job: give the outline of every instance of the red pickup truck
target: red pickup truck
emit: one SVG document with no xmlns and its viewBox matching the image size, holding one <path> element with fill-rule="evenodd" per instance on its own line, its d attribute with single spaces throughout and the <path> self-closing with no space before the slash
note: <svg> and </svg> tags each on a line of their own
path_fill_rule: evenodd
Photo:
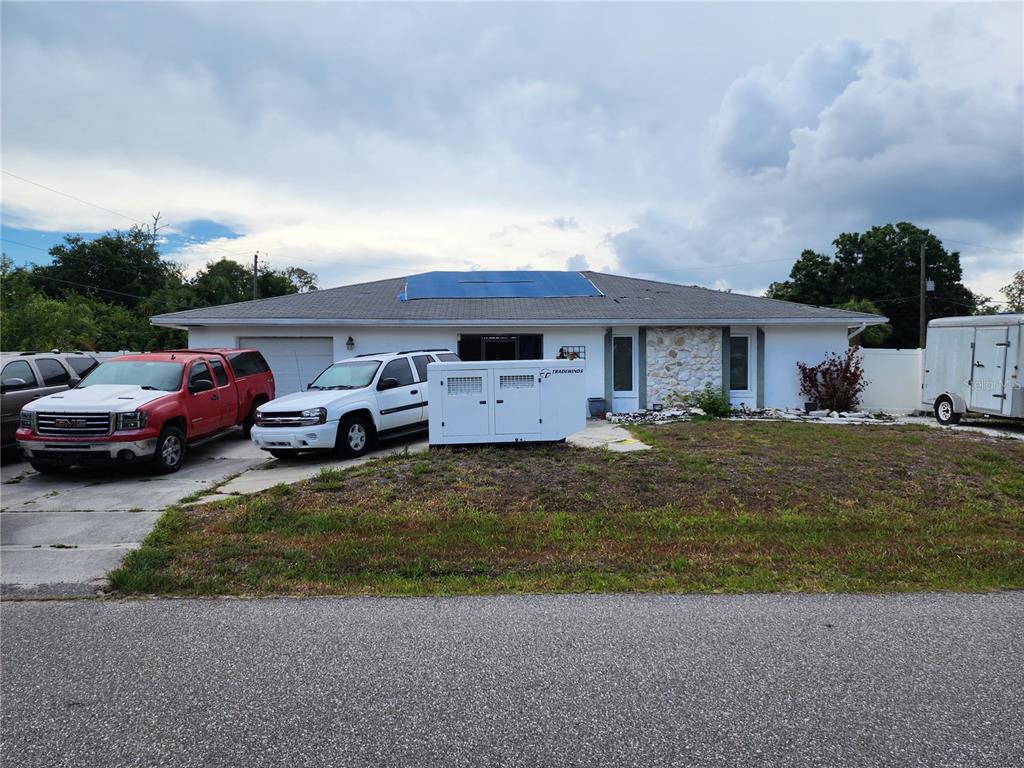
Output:
<svg viewBox="0 0 1024 768">
<path fill-rule="evenodd" d="M 149 461 L 154 471 L 161 474 L 177 471 L 183 463 L 188 446 L 207 441 L 241 425 L 246 437 L 254 424 L 256 407 L 275 398 L 274 377 L 262 355 L 256 350 L 222 349 L 214 350 L 173 350 L 115 357 L 94 368 L 75 388 L 34 400 L 22 409 L 16 437 L 21 452 L 38 472 L 58 472 L 74 465 Z"/>
</svg>

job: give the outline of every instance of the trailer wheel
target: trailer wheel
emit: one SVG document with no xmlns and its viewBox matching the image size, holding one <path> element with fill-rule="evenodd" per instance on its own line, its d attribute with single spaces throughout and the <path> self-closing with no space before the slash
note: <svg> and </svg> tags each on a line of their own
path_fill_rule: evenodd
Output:
<svg viewBox="0 0 1024 768">
<path fill-rule="evenodd" d="M 934 414 L 938 423 L 942 425 L 954 425 L 960 422 L 962 414 L 956 412 L 952 399 L 947 396 L 941 396 L 935 401 L 934 408 Z"/>
</svg>

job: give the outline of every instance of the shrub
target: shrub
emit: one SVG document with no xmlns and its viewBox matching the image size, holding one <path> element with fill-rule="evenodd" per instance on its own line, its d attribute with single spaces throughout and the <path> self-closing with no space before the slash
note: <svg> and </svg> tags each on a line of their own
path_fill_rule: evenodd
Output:
<svg viewBox="0 0 1024 768">
<path fill-rule="evenodd" d="M 851 347 L 842 355 L 831 353 L 827 354 L 825 360 L 817 365 L 810 366 L 801 362 L 797 363 L 800 379 L 800 393 L 817 403 L 823 408 L 834 411 L 848 411 L 855 410 L 859 404 L 860 396 L 869 382 L 864 377 L 859 348 Z"/>
<path fill-rule="evenodd" d="M 723 417 L 729 415 L 732 409 L 729 397 L 719 388 L 714 387 L 709 383 L 701 390 L 696 390 L 685 395 L 682 399 L 685 405 L 698 408 L 704 411 L 706 415 L 713 417 Z"/>
</svg>

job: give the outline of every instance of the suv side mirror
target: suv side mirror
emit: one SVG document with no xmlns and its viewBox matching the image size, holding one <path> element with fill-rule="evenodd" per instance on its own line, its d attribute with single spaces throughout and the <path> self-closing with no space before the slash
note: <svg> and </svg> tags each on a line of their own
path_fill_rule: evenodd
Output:
<svg viewBox="0 0 1024 768">
<path fill-rule="evenodd" d="M 398 379 L 389 377 L 380 380 L 377 388 L 380 391 L 396 388 L 400 386 Z"/>
<path fill-rule="evenodd" d="M 25 379 L 14 377 L 10 378 L 4 379 L 0 385 L 0 391 L 4 392 L 18 390 L 24 388 L 27 383 Z"/>
<path fill-rule="evenodd" d="M 189 387 L 189 391 L 193 394 L 212 390 L 214 387 L 213 381 L 208 379 L 199 379 L 190 383 Z"/>
</svg>

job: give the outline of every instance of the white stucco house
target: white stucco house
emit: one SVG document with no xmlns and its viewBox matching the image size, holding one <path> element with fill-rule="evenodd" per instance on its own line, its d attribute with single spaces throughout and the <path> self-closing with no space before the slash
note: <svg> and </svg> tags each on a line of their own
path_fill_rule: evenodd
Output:
<svg viewBox="0 0 1024 768">
<path fill-rule="evenodd" d="M 710 384 L 728 392 L 733 403 L 757 407 L 801 406 L 796 362 L 817 363 L 829 352 L 844 352 L 851 331 L 886 321 L 885 317 L 595 272 L 432 272 L 305 293 L 166 314 L 151 318 L 152 324 L 188 330 L 190 348 L 250 346 L 261 350 L 274 370 L 279 395 L 301 389 L 331 362 L 365 353 L 443 348 L 454 350 L 465 360 L 551 359 L 565 353 L 586 361 L 588 397 L 603 397 L 612 411 L 628 412 L 663 402 L 672 392 L 685 393 Z"/>
</svg>

